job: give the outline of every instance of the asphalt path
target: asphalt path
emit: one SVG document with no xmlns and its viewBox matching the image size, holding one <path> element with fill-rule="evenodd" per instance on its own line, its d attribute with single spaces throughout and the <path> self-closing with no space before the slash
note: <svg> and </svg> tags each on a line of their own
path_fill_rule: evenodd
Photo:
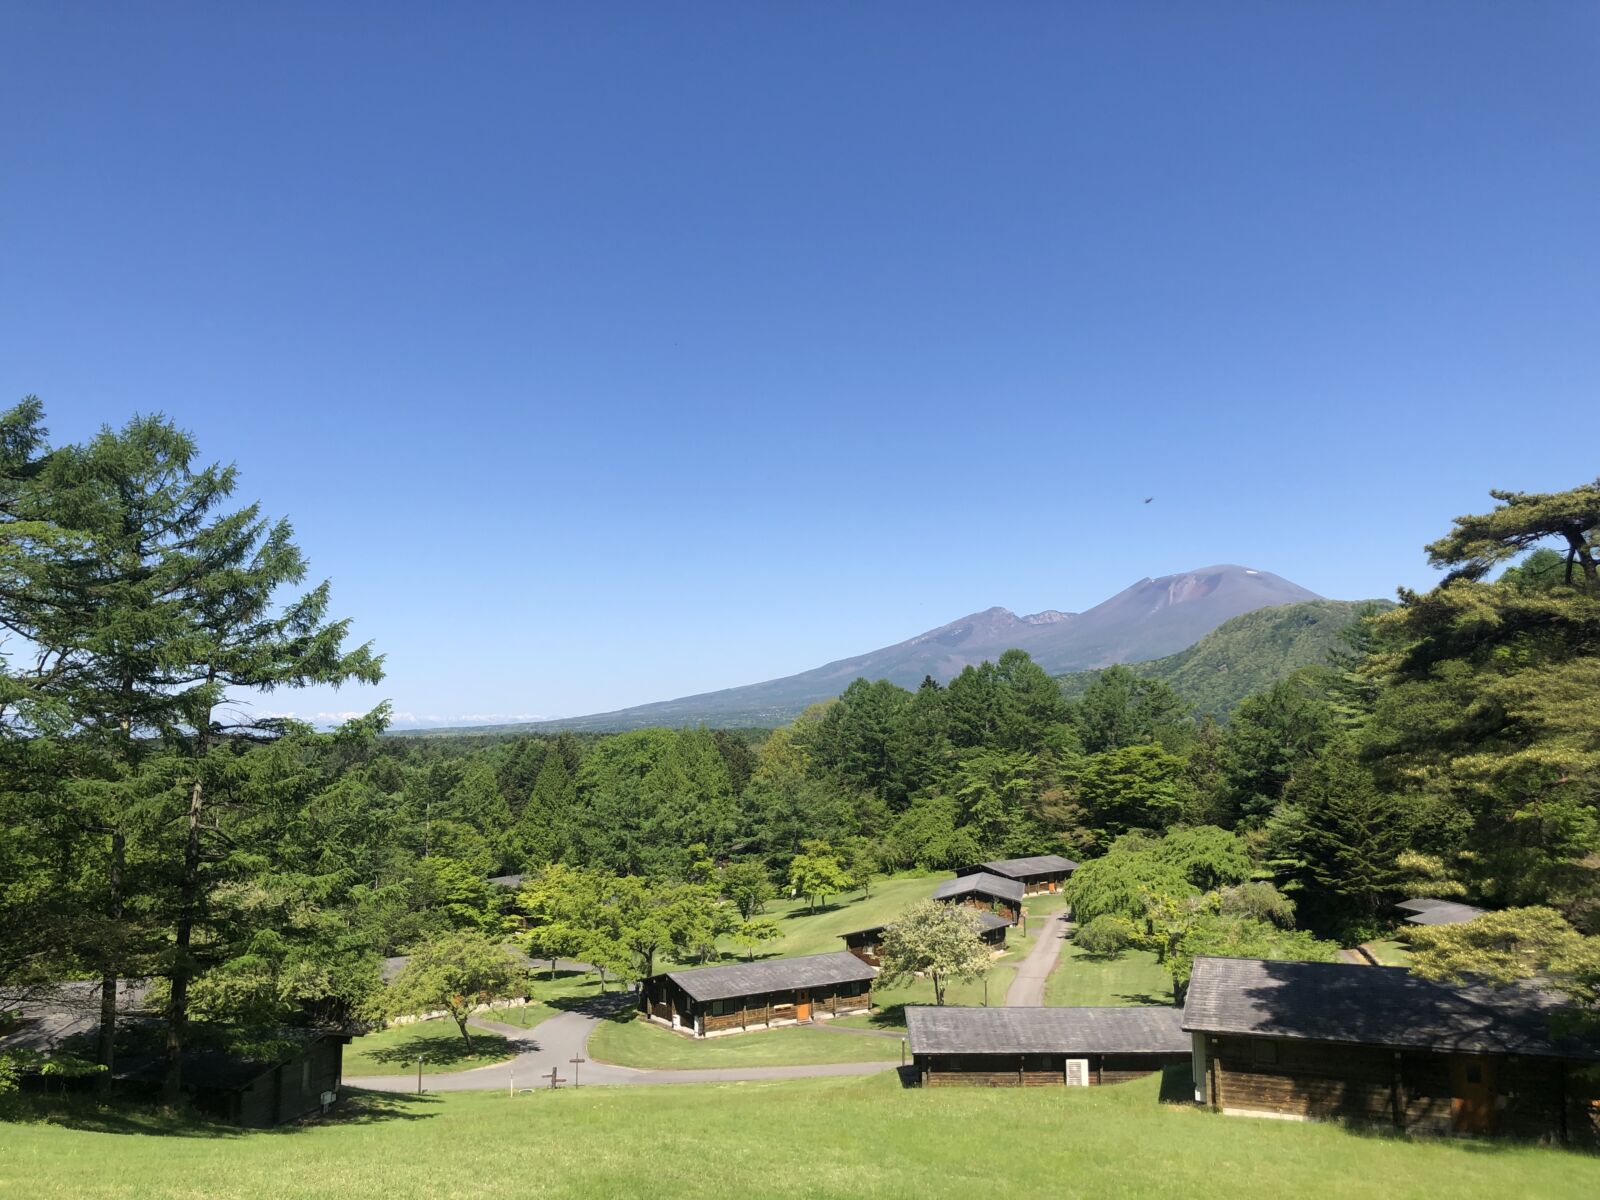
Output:
<svg viewBox="0 0 1600 1200">
<path fill-rule="evenodd" d="M 548 1019 L 530 1029 L 484 1020 L 472 1024 L 498 1034 L 520 1047 L 516 1057 L 500 1063 L 453 1073 L 423 1074 L 421 1084 L 424 1092 L 525 1089 L 550 1086 L 550 1070 L 555 1069 L 562 1086 L 599 1086 L 732 1082 L 873 1074 L 900 1066 L 898 1056 L 878 1062 L 759 1067 L 668 1070 L 642 1070 L 589 1061 L 573 1064 L 573 1057 L 587 1058 L 587 1041 L 599 1022 L 624 1004 L 631 1005 L 631 996 L 598 1001 Z M 415 1092 L 418 1077 L 414 1074 L 348 1077 L 342 1081 L 345 1087 L 394 1092 Z"/>
</svg>

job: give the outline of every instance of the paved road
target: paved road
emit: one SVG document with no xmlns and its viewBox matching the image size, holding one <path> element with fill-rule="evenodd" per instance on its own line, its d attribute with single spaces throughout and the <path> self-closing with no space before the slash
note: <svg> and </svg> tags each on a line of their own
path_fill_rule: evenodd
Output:
<svg viewBox="0 0 1600 1200">
<path fill-rule="evenodd" d="M 507 1062 L 460 1072 L 422 1075 L 423 1090 L 432 1092 L 526 1088 L 548 1085 L 549 1073 L 553 1066 L 570 1087 L 574 1070 L 571 1058 L 586 1054 L 586 1044 L 598 1021 L 605 1015 L 605 1005 L 598 1003 L 581 1010 L 562 1013 L 530 1029 L 488 1021 L 473 1022 L 523 1047 L 516 1057 Z M 899 1065 L 898 1055 L 881 1062 L 793 1066 L 670 1070 L 643 1070 L 590 1062 L 577 1065 L 579 1085 L 628 1085 L 727 1082 L 873 1074 Z M 386 1091 L 409 1092 L 417 1088 L 416 1076 L 346 1077 L 344 1086 Z"/>
<path fill-rule="evenodd" d="M 1007 993 L 1005 1006 L 1039 1006 L 1043 1005 L 1046 980 L 1057 963 L 1068 929 L 1068 914 L 1065 909 L 1050 915 L 1034 946 L 1017 969 L 1016 976 Z"/>
</svg>

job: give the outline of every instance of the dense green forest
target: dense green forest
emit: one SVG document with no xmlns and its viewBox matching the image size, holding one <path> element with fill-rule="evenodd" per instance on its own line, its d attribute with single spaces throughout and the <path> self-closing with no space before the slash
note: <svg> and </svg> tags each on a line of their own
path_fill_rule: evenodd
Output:
<svg viewBox="0 0 1600 1200">
<path fill-rule="evenodd" d="M 1302 668 L 1323 665 L 1348 649 L 1347 630 L 1364 617 L 1392 606 L 1386 601 L 1315 600 L 1260 609 L 1232 618 L 1182 652 L 1161 658 L 1128 664 L 1128 670 L 1141 679 L 1159 680 L 1170 687 L 1197 718 L 1211 717 L 1222 722 L 1245 697 L 1264 690 Z M 1059 676 L 1063 694 L 1077 700 L 1097 679 L 1099 671 L 1085 671 Z"/>
<path fill-rule="evenodd" d="M 379 958 L 421 947 L 522 937 L 535 952 L 581 954 L 619 976 L 639 976 L 663 958 L 707 958 L 724 935 L 752 948 L 762 940 L 761 905 L 778 890 L 824 898 L 901 868 L 942 869 L 992 857 L 1058 850 L 1086 863 L 1071 885 L 1080 917 L 1104 944 L 1153 939 L 1181 980 L 1195 952 L 1327 957 L 1332 943 L 1381 933 L 1402 894 L 1459 895 L 1510 914 L 1470 934 L 1441 934 L 1426 948 L 1437 971 L 1546 972 L 1592 1003 L 1600 964 L 1600 612 L 1600 483 L 1550 495 L 1497 494 L 1493 512 L 1460 518 L 1426 552 L 1447 573 L 1438 587 L 1352 621 L 1334 652 L 1238 702 L 1225 724 L 1197 714 L 1168 681 L 1118 666 L 1085 681 L 1074 698 L 1020 651 L 912 691 L 865 679 L 778 731 L 646 730 L 607 736 L 384 738 L 385 707 L 331 732 L 250 716 L 230 698 L 252 691 L 381 678 L 382 660 L 368 647 L 350 647 L 325 585 L 310 587 L 289 526 L 233 501 L 233 469 L 203 465 L 193 441 L 162 419 L 144 417 L 78 446 L 49 446 L 39 405 L 29 400 L 0 419 L 0 623 L 9 631 L 0 696 L 0 984 L 15 993 L 46 979 L 158 977 L 166 1006 L 170 1089 L 178 1086 L 182 1046 L 224 1020 L 233 1031 L 351 1018 L 381 1009 Z M 530 877 L 520 893 L 490 881 L 511 871 Z M 94 1053 L 105 1064 L 117 1051 L 109 1037 Z"/>
</svg>

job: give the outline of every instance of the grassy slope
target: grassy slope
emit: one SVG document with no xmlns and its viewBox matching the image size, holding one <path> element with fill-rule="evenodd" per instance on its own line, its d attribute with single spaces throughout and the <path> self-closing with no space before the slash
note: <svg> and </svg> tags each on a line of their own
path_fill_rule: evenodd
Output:
<svg viewBox="0 0 1600 1200">
<path fill-rule="evenodd" d="M 829 1031 L 821 1028 L 791 1026 L 705 1039 L 692 1039 L 641 1020 L 601 1022 L 589 1040 L 588 1053 L 594 1060 L 634 1067 L 672 1069 L 899 1061 L 901 1048 L 897 1039 Z"/>
<path fill-rule="evenodd" d="M 941 1089 L 902 1091 L 892 1073 L 864 1079 L 827 1079 L 780 1083 L 545 1091 L 509 1099 L 500 1093 L 387 1098 L 366 1118 L 278 1132 L 207 1131 L 158 1123 L 148 1132 L 99 1132 L 50 1124 L 10 1125 L 0 1131 L 0 1193 L 38 1200 L 236 1200 L 382 1196 L 386 1199 L 534 1196 L 940 1197 L 1082 1195 L 1100 1197 L 1182 1196 L 1187 1200 L 1305 1197 L 1362 1200 L 1380 1188 L 1387 1200 L 1448 1196 L 1456 1200 L 1534 1196 L 1553 1200 L 1600 1195 L 1600 1159 L 1557 1150 L 1441 1139 L 1409 1141 L 1352 1133 L 1338 1126 L 1231 1118 L 1156 1102 L 1156 1080 L 1094 1089 Z"/>
<path fill-rule="evenodd" d="M 1085 954 L 1069 941 L 1063 948 L 1060 960 L 1046 983 L 1046 1004 L 1065 1006 L 1118 1006 L 1144 1004 L 1168 1004 L 1172 1002 L 1171 978 L 1166 969 L 1158 963 L 1154 952 L 1129 950 L 1109 960 Z"/>
<path fill-rule="evenodd" d="M 791 957 L 844 950 L 841 934 L 890 922 L 913 903 L 929 896 L 938 884 L 950 878 L 950 872 L 931 875 L 909 875 L 874 881 L 869 898 L 862 899 L 858 890 L 833 899 L 816 913 L 809 913 L 804 900 L 781 900 L 769 904 L 763 916 L 777 922 L 781 937 L 761 947 L 757 957 Z M 731 957 L 738 953 L 729 941 L 724 948 Z"/>
<path fill-rule="evenodd" d="M 1128 665 L 1135 674 L 1168 682 L 1197 713 L 1223 719 L 1244 696 L 1263 690 L 1302 667 L 1325 662 L 1329 651 L 1340 644 L 1339 633 L 1354 621 L 1359 610 L 1372 602 L 1318 600 L 1258 610 L 1229 620 L 1188 649 L 1167 657 Z M 1076 672 L 1060 677 L 1064 691 L 1070 699 L 1082 694 L 1098 672 Z"/>
</svg>

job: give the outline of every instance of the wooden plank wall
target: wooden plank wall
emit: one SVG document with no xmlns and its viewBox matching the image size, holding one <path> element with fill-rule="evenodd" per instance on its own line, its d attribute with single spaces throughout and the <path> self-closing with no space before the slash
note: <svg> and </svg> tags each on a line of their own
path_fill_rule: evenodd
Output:
<svg viewBox="0 0 1600 1200">
<path fill-rule="evenodd" d="M 1223 1109 L 1399 1127 L 1411 1133 L 1453 1134 L 1454 1085 L 1449 1054 L 1275 1040 L 1264 1055 L 1259 1038 L 1220 1037 L 1207 1040 L 1212 1064 L 1208 1093 L 1214 1106 Z M 1497 1101 L 1496 1134 L 1525 1139 L 1600 1146 L 1600 1107 L 1590 1107 L 1598 1087 L 1583 1079 L 1577 1066 L 1565 1067 L 1557 1060 L 1496 1056 L 1492 1068 Z"/>
</svg>

